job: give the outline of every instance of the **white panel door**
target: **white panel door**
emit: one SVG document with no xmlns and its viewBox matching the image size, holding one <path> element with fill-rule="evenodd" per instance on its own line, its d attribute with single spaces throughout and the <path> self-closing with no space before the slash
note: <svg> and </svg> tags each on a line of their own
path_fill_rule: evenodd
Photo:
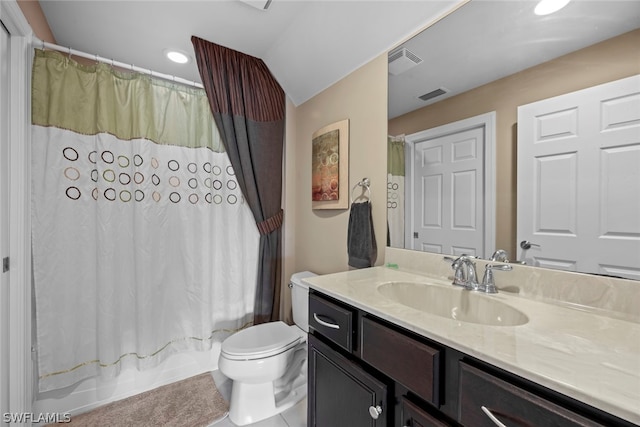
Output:
<svg viewBox="0 0 640 427">
<path fill-rule="evenodd" d="M 413 248 L 431 252 L 459 255 L 464 254 L 483 256 L 484 250 L 484 206 L 483 199 L 484 177 L 484 128 L 477 127 L 417 141 L 413 146 L 412 184 L 413 196 Z"/>
<path fill-rule="evenodd" d="M 0 20 L 0 259 L 8 258 L 9 248 L 9 189 L 8 185 L 9 177 L 9 66 L 9 36 Z M 8 413 L 9 408 L 9 294 L 9 272 L 4 270 L 0 261 L 0 414 Z"/>
<path fill-rule="evenodd" d="M 530 265 L 640 279 L 640 75 L 518 107 L 518 136 L 517 233 L 519 242 L 528 241 L 537 245 L 521 253 L 520 258 Z"/>
</svg>

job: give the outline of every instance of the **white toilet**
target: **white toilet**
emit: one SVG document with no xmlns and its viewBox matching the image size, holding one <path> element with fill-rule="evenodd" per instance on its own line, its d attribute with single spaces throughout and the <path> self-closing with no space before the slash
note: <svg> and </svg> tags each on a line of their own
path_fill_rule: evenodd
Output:
<svg viewBox="0 0 640 427">
<path fill-rule="evenodd" d="M 293 274 L 291 280 L 293 317 L 295 325 L 290 326 L 281 321 L 271 322 L 252 326 L 229 337 L 223 341 L 219 361 L 219 369 L 226 377 L 233 380 L 229 414 L 230 420 L 237 425 L 247 425 L 275 415 L 293 406 L 306 396 L 307 386 L 306 376 L 307 364 L 308 300 L 308 286 L 301 281 L 316 274 L 307 271 Z"/>
</svg>

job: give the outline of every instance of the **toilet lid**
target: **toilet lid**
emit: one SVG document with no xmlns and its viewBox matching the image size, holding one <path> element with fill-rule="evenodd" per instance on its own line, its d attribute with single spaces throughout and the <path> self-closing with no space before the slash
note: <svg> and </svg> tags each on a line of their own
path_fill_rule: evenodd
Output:
<svg viewBox="0 0 640 427">
<path fill-rule="evenodd" d="M 276 321 L 252 326 L 233 335 L 223 341 L 221 351 L 229 356 L 239 356 L 255 358 L 267 357 L 281 352 L 295 345 L 300 341 L 301 337 L 297 327 L 292 327 L 281 321 Z"/>
</svg>

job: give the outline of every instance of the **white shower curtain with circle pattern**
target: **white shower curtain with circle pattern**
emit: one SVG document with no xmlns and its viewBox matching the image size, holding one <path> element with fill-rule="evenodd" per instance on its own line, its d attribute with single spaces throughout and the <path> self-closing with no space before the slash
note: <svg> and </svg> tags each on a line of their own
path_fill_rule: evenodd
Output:
<svg viewBox="0 0 640 427">
<path fill-rule="evenodd" d="M 392 248 L 405 248 L 405 231 L 404 229 L 405 221 L 405 139 L 404 134 L 399 136 L 388 136 L 387 164 L 387 190 L 388 245 Z"/>
<path fill-rule="evenodd" d="M 259 235 L 249 209 L 239 189 L 227 155 L 222 151 L 204 92 L 156 81 L 140 75 L 121 73 L 103 65 L 83 66 L 58 53 L 36 51 L 33 81 L 32 172 L 32 237 L 39 387 L 40 392 L 65 387 L 92 376 L 113 377 L 124 368 L 146 369 L 157 366 L 170 355 L 185 350 L 204 350 L 251 322 L 255 293 Z"/>
</svg>

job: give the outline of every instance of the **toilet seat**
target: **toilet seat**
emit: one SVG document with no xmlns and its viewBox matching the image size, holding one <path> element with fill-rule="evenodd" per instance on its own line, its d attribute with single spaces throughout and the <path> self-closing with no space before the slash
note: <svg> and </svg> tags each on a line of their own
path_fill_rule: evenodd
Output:
<svg viewBox="0 0 640 427">
<path fill-rule="evenodd" d="M 221 351 L 222 355 L 232 360 L 248 360 L 265 358 L 279 354 L 295 346 L 301 341 L 302 337 L 300 332 L 296 326 L 292 327 L 281 321 L 276 321 L 252 326 L 235 334 L 223 341 Z"/>
</svg>

